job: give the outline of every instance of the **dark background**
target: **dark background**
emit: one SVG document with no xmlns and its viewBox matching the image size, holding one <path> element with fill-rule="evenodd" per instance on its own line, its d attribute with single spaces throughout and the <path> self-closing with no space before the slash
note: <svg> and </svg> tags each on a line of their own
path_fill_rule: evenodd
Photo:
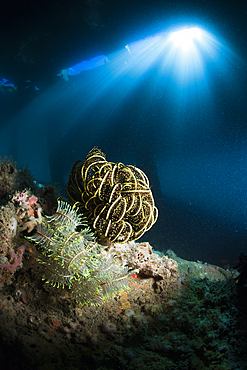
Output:
<svg viewBox="0 0 247 370">
<path fill-rule="evenodd" d="M 39 182 L 58 182 L 64 190 L 70 169 L 75 160 L 84 158 L 89 150 L 96 145 L 104 151 L 110 161 L 137 165 L 148 175 L 160 214 L 158 221 L 142 239 L 150 241 L 155 249 L 164 250 L 172 248 L 180 257 L 220 264 L 222 260 L 228 260 L 232 266 L 241 251 L 247 254 L 247 196 L 247 109 L 246 96 L 247 16 L 247 5 L 245 1 L 106 1 L 72 1 L 1 1 L 0 47 L 0 78 L 7 78 L 18 87 L 16 91 L 1 91 L 1 140 L 0 155 L 13 155 L 19 165 L 29 163 L 29 167 Z M 109 86 L 93 105 L 79 114 L 78 105 L 86 101 L 87 97 L 68 95 L 73 86 L 77 88 L 80 80 L 76 78 L 68 82 L 60 81 L 57 75 L 62 69 L 101 54 L 108 55 L 123 48 L 126 44 L 185 22 L 202 26 L 218 36 L 222 43 L 226 42 L 233 52 L 223 56 L 225 65 L 209 66 L 207 87 L 211 94 L 207 100 L 203 90 L 188 89 L 181 99 L 173 82 L 165 77 L 157 77 L 152 70 L 145 73 L 134 85 L 124 77 L 116 79 L 115 83 Z M 95 82 L 100 72 L 88 71 L 83 81 L 93 92 L 99 81 Z M 125 88 L 125 97 L 117 101 L 120 91 Z M 36 92 L 34 86 L 38 86 L 40 90 Z"/>
</svg>

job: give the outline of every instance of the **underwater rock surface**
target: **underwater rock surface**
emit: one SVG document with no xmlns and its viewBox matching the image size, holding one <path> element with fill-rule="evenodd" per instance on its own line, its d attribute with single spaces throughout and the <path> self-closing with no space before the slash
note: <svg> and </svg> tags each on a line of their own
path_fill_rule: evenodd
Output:
<svg viewBox="0 0 247 370">
<path fill-rule="evenodd" d="M 58 368 L 92 370 L 134 369 L 169 370 L 184 369 L 243 370 L 247 368 L 246 344 L 246 288 L 237 286 L 233 273 L 216 266 L 181 259 L 170 250 L 162 252 L 155 252 L 148 242 L 142 243 L 132 242 L 111 244 L 106 253 L 112 253 L 120 265 L 134 270 L 126 279 L 130 289 L 122 291 L 104 302 L 100 307 L 79 305 L 71 296 L 68 288 L 55 288 L 42 281 L 44 266 L 36 261 L 40 254 L 38 247 L 22 236 L 32 234 L 32 230 L 23 227 L 23 221 L 27 216 L 36 219 L 41 207 L 45 214 L 50 214 L 57 195 L 50 189 L 32 185 L 31 177 L 28 194 L 25 186 L 18 188 L 8 179 L 9 189 L 1 199 L 0 280 L 0 350 L 1 366 L 15 370 L 40 369 L 54 369 Z M 18 170 L 14 167 L 12 174 L 18 175 Z"/>
<path fill-rule="evenodd" d="M 245 352 L 246 316 L 240 313 L 237 297 L 237 285 L 233 279 L 228 279 L 219 271 L 213 269 L 202 278 L 197 271 L 204 270 L 204 265 L 197 263 L 198 270 L 193 268 L 194 262 L 182 261 L 175 276 L 171 278 L 157 278 L 153 276 L 132 274 L 128 279 L 129 291 L 124 291 L 107 301 L 100 307 L 81 307 L 70 296 L 68 289 L 56 289 L 42 282 L 43 266 L 36 263 L 38 254 L 36 247 L 25 241 L 26 247 L 22 269 L 16 272 L 11 285 L 5 284 L 0 291 L 0 314 L 1 360 L 13 369 L 53 369 L 57 368 L 76 369 L 176 369 L 246 369 L 247 359 L 242 356 Z M 193 272 L 185 275 L 179 271 L 186 267 Z"/>
</svg>

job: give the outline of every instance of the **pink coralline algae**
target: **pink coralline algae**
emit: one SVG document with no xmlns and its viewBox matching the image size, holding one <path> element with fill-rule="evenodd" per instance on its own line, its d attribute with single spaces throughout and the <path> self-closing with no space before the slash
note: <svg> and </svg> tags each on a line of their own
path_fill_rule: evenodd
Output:
<svg viewBox="0 0 247 370">
<path fill-rule="evenodd" d="M 14 197 L 13 196 L 11 202 L 17 206 L 25 206 L 30 214 L 34 214 L 35 212 L 35 210 L 33 209 L 37 208 L 38 204 L 37 206 L 38 199 L 37 197 L 32 195 L 31 197 L 28 192 L 29 191 L 23 191 L 25 192 L 17 193 L 16 193 Z"/>
<path fill-rule="evenodd" d="M 41 207 L 36 196 L 30 194 L 28 190 L 22 192 L 18 192 L 12 197 L 11 202 L 15 206 L 18 219 L 19 230 L 22 231 L 27 230 L 28 234 L 37 226 L 37 222 L 40 222 L 42 219 L 41 213 L 42 211 Z"/>
<path fill-rule="evenodd" d="M 4 264 L 0 264 L 0 270 L 4 270 L 3 269 L 10 271 L 8 272 L 14 272 L 15 269 L 19 266 L 22 261 L 22 257 L 25 250 L 25 246 L 22 246 L 18 248 L 17 254 L 11 251 L 10 254 L 10 258 L 11 256 L 12 263 Z"/>
</svg>

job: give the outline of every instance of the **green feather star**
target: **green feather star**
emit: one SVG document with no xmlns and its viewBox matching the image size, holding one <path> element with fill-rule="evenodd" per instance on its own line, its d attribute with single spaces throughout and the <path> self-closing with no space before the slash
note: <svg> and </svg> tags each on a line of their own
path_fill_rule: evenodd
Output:
<svg viewBox="0 0 247 370">
<path fill-rule="evenodd" d="M 63 287 L 67 286 L 71 291 L 72 296 L 82 305 L 101 305 L 105 300 L 114 296 L 124 289 L 128 289 L 127 280 L 129 273 L 128 269 L 117 265 L 112 255 L 108 253 L 102 253 L 103 249 L 98 244 L 93 234 L 87 225 L 82 215 L 78 214 L 78 209 L 76 205 L 72 206 L 63 201 L 58 200 L 58 206 L 54 215 L 43 217 L 42 222 L 38 224 L 36 232 L 33 236 L 27 237 L 27 239 L 39 245 L 41 253 L 40 258 L 37 260 L 44 265 L 45 269 L 43 280 L 55 287 Z"/>
</svg>

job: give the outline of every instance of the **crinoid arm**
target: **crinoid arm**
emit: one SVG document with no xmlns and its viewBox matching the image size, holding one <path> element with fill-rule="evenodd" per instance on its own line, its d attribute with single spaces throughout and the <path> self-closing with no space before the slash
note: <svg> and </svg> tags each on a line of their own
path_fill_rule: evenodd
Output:
<svg viewBox="0 0 247 370">
<path fill-rule="evenodd" d="M 43 280 L 53 286 L 58 288 L 60 287 L 64 288 L 66 286 L 71 287 L 73 280 L 73 275 L 65 268 L 64 268 L 54 259 L 43 256 L 42 256 L 36 260 L 45 266 L 45 270 L 42 279 Z"/>
<path fill-rule="evenodd" d="M 52 225 L 56 223 L 60 223 L 59 224 L 67 227 L 70 232 L 71 232 L 75 231 L 77 227 L 84 226 L 84 227 L 87 225 L 83 216 L 77 212 L 78 210 L 77 203 L 76 203 L 72 206 L 66 202 L 63 201 L 58 199 L 58 206 L 56 211 L 52 216 L 48 217 L 47 218 L 47 222 Z"/>
<path fill-rule="evenodd" d="M 81 194 L 83 186 L 81 176 L 81 169 L 82 165 L 80 160 L 78 160 L 73 164 L 69 178 L 69 180 L 66 188 L 68 196 L 73 203 L 77 202 L 81 200 Z"/>
<path fill-rule="evenodd" d="M 103 301 L 109 298 L 113 297 L 120 292 L 129 288 L 127 283 L 127 279 L 131 271 L 127 268 L 121 266 L 116 263 L 113 256 L 109 253 L 102 258 L 101 259 L 101 264 L 99 269 L 95 272 L 98 280 L 100 284 L 102 291 L 102 299 Z"/>
<path fill-rule="evenodd" d="M 94 147 L 88 154 L 82 164 L 75 163 L 72 168 L 67 187 L 67 193 L 71 200 L 76 203 L 82 213 L 84 213 L 90 226 L 96 233 L 100 244 L 108 245 L 112 242 L 124 243 L 139 239 L 144 233 L 150 229 L 157 219 L 158 213 L 154 203 L 154 200 L 147 175 L 140 169 L 134 166 L 121 163 L 108 162 L 104 153 L 99 149 Z"/>
<path fill-rule="evenodd" d="M 51 283 L 51 285 L 59 287 L 61 285 L 71 285 L 72 280 L 78 275 L 88 275 L 93 267 L 95 258 L 95 241 L 92 233 L 85 222 L 83 216 L 77 214 L 77 207 L 71 206 L 67 203 L 62 201 L 58 201 L 58 206 L 54 215 L 50 217 L 45 216 L 37 227 L 36 233 L 26 239 L 39 244 L 41 255 L 38 260 L 45 268 L 44 280 Z M 83 231 L 76 231 L 77 227 L 84 225 Z"/>
<path fill-rule="evenodd" d="M 83 306 L 98 306 L 102 305 L 103 301 L 103 292 L 98 280 L 97 279 L 91 276 L 91 277 L 87 279 L 75 280 L 72 289 L 72 296 L 76 299 L 77 303 Z"/>
<path fill-rule="evenodd" d="M 110 299 L 117 295 L 120 292 L 129 288 L 127 283 L 127 279 L 131 271 L 127 268 L 122 267 L 116 263 L 112 255 L 109 253 L 106 255 L 98 255 L 97 266 L 91 272 L 90 276 L 79 279 L 73 283 L 72 294 L 75 298 L 78 303 L 82 305 L 93 305 L 98 306 L 102 304 L 105 300 Z"/>
<path fill-rule="evenodd" d="M 44 248 L 44 251 L 48 251 L 52 246 L 54 242 L 54 229 L 52 228 L 46 223 L 42 221 L 42 223 L 38 223 L 36 228 L 36 232 L 34 235 L 27 237 L 27 239 L 37 244 L 38 244 Z"/>
<path fill-rule="evenodd" d="M 108 298 L 112 297 L 122 290 L 128 288 L 127 284 L 128 270 L 117 265 L 114 259 L 110 254 L 106 254 L 103 250 L 97 243 L 93 233 L 91 232 L 82 215 L 78 214 L 76 206 L 71 206 L 63 201 L 59 201 L 57 209 L 53 216 L 49 217 L 45 216 L 37 227 L 36 233 L 32 236 L 27 237 L 28 240 L 34 242 L 40 246 L 40 256 L 38 260 L 45 268 L 43 280 L 55 287 L 63 287 L 67 286 L 71 291 L 72 296 L 82 305 L 101 305 Z"/>
</svg>

